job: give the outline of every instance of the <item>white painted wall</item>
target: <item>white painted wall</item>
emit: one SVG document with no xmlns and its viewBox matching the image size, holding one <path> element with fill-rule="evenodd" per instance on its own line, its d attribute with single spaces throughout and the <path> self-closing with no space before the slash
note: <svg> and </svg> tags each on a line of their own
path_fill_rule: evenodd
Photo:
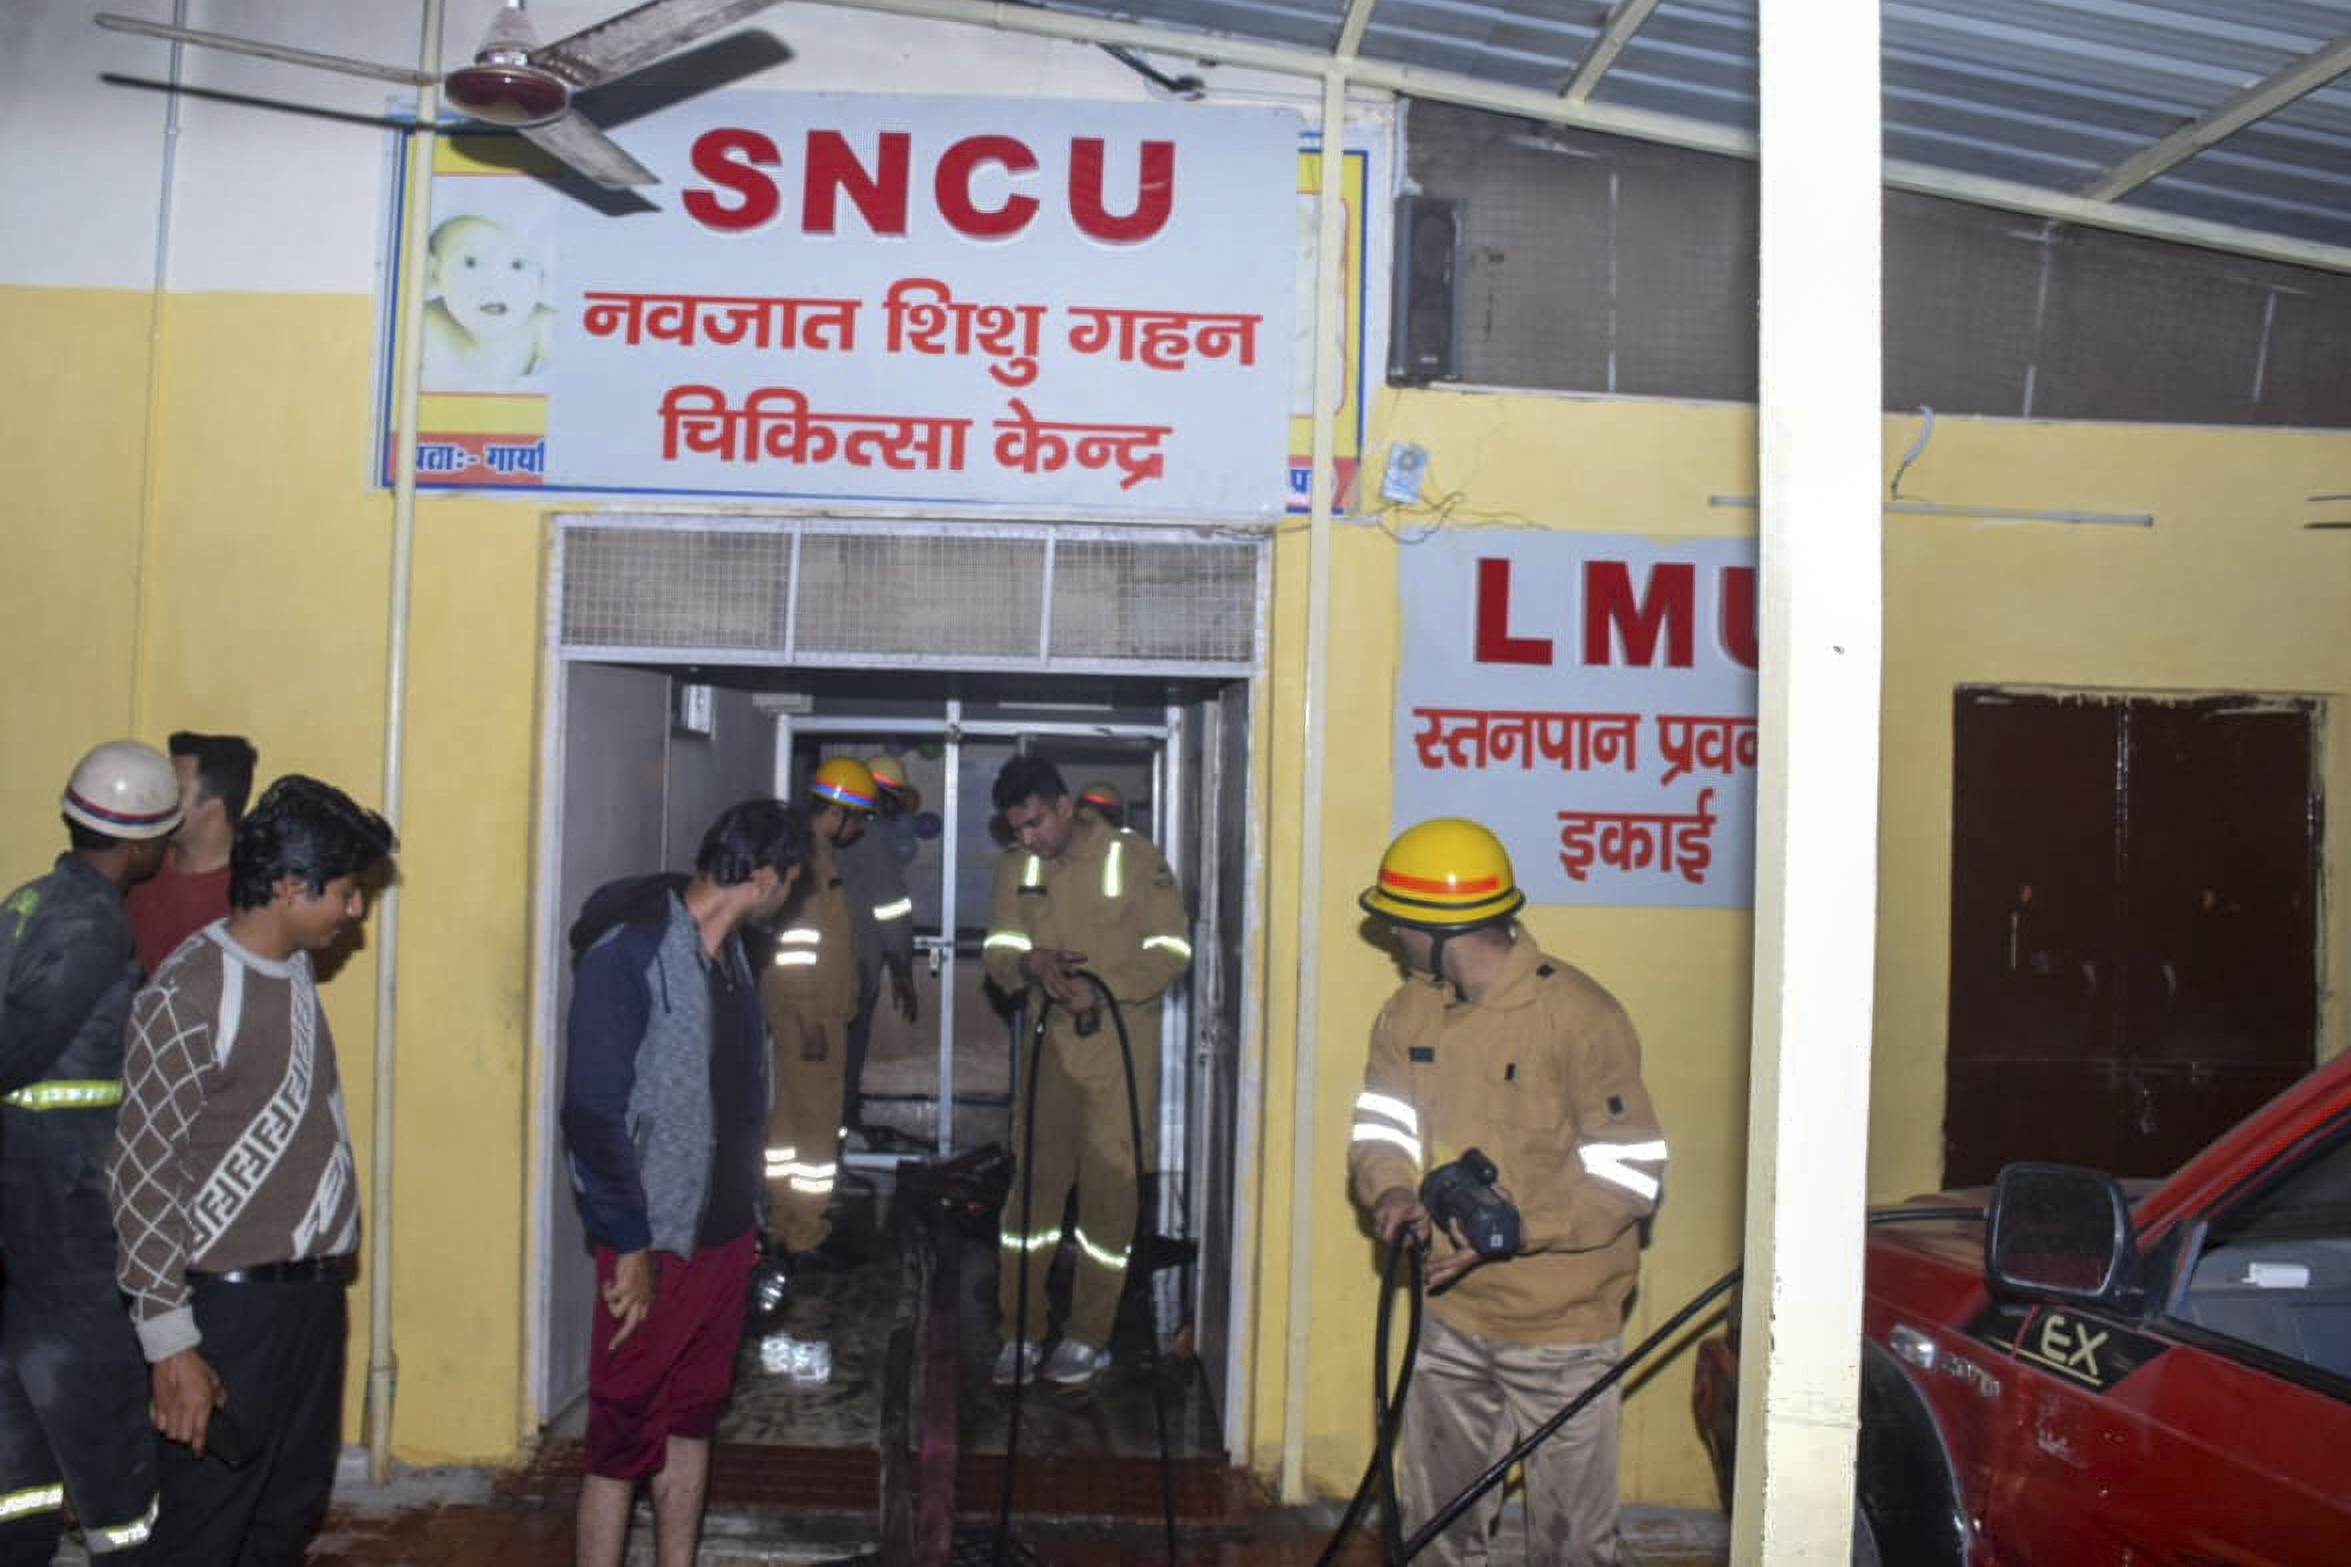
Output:
<svg viewBox="0 0 2351 1567">
<path fill-rule="evenodd" d="M 394 133 L 378 120 L 414 108 L 409 91 L 383 82 L 202 48 L 185 48 L 176 69 L 168 42 L 100 29 L 89 19 L 100 9 L 409 68 L 418 63 L 423 0 L 11 0 L 0 8 L 0 201 L 12 242 L 0 250 L 0 284 L 149 289 L 153 282 L 166 167 L 171 168 L 168 287 L 182 291 L 369 293 L 376 290 L 387 239 Z M 1096 47 L 924 21 L 870 15 L 837 5 L 781 3 L 750 22 L 792 48 L 791 61 L 728 85 L 746 89 L 1138 99 L 1157 91 Z M 531 0 L 529 12 L 543 40 L 561 36 L 625 8 L 630 0 Z M 1241 71 L 1210 69 L 1220 100 L 1308 102 L 1312 94 L 1298 82 Z M 448 0 L 442 66 L 470 56 L 499 0 Z"/>
<path fill-rule="evenodd" d="M 756 710 L 748 692 L 722 689 L 713 692 L 714 730 L 708 740 L 671 735 L 667 743 L 664 869 L 691 871 L 704 833 L 723 810 L 744 799 L 769 793 L 772 781 L 775 725 L 771 716 Z"/>
</svg>

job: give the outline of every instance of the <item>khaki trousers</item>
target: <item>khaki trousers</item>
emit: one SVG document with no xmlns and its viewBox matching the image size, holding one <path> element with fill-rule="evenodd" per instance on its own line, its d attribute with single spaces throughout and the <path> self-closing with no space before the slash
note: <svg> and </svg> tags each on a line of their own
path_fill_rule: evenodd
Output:
<svg viewBox="0 0 2351 1567">
<path fill-rule="evenodd" d="M 1035 1129 L 1029 1136 L 1026 1082 L 1016 1085 L 1012 1134 L 1016 1168 L 1001 1216 L 998 1293 L 1004 1342 L 1021 1332 L 1031 1342 L 1045 1338 L 1048 1274 L 1063 1231 L 1064 1212 L 1073 1183 L 1077 1191 L 1074 1285 L 1065 1336 L 1102 1348 L 1109 1343 L 1137 1225 L 1137 1173 L 1125 1072 L 1114 1024 L 1106 1015 L 1097 1034 L 1080 1039 L 1056 1022 L 1036 1063 Z M 1158 1117 L 1159 1039 L 1156 1007 L 1126 1012 L 1146 1161 L 1152 1156 Z M 1027 1296 L 1023 1311 L 1024 1253 Z"/>
<path fill-rule="evenodd" d="M 768 1120 L 767 1167 L 770 1235 L 791 1253 L 818 1248 L 832 1233 L 827 1213 L 838 1175 L 845 1061 L 845 1029 L 837 1022 L 817 1026 L 822 1037 L 821 1056 L 811 1058 L 796 1026 L 780 1031 L 774 1053 L 773 1101 Z"/>
<path fill-rule="evenodd" d="M 1415 1532 L 1523 1437 L 1546 1422 L 1619 1359 L 1619 1343 L 1531 1345 L 1481 1338 L 1451 1328 L 1425 1314 L 1396 1451 L 1396 1482 L 1404 1529 Z M 1618 1567 L 1624 1562 L 1618 1531 L 1618 1463 L 1621 1386 L 1612 1386 L 1535 1450 L 1523 1465 L 1527 1522 L 1527 1563 L 1568 1567 Z M 1504 1486 L 1498 1484 L 1414 1559 L 1424 1563 L 1475 1564 L 1496 1560 L 1489 1545 L 1501 1511 Z"/>
</svg>

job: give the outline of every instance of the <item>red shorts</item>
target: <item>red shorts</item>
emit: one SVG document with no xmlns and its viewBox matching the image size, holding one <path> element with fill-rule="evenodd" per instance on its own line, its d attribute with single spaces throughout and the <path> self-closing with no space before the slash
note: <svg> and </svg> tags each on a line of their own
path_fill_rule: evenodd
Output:
<svg viewBox="0 0 2351 1567">
<path fill-rule="evenodd" d="M 589 1474 L 632 1481 L 658 1472 L 664 1465 L 668 1437 L 708 1440 L 731 1389 L 735 1360 L 746 1319 L 748 1277 L 756 1255 L 754 1231 L 747 1230 L 737 1239 L 696 1252 L 690 1260 L 655 1251 L 655 1296 L 649 1314 L 616 1349 L 610 1344 L 617 1325 L 602 1302 L 602 1291 L 612 1278 L 615 1254 L 604 1244 L 594 1247 L 597 1290 L 590 1344 L 590 1390 L 583 1465 Z"/>
</svg>

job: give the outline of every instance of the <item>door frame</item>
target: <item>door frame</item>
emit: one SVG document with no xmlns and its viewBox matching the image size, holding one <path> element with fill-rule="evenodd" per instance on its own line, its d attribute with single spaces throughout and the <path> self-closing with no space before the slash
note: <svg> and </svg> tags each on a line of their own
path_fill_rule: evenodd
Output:
<svg viewBox="0 0 2351 1567">
<path fill-rule="evenodd" d="M 1216 1007 L 1192 1015 L 1220 1025 L 1233 1129 L 1223 1185 L 1206 1200 L 1229 1203 L 1222 1267 L 1227 1295 L 1221 1323 L 1201 1323 L 1204 1359 L 1221 1378 L 1219 1409 L 1229 1433 L 1249 1430 L 1257 1224 L 1254 1205 L 1232 1199 L 1258 1180 L 1264 1092 L 1266 868 L 1261 864 L 1270 765 L 1264 754 L 1274 532 L 1204 526 L 1189 518 L 1057 521 L 779 510 L 762 513 L 662 512 L 576 508 L 547 513 L 536 792 L 523 1073 L 525 1093 L 522 1437 L 555 1416 L 545 1394 L 551 1313 L 593 1306 L 553 1300 L 552 1204 L 571 1202 L 562 1164 L 558 1117 L 563 941 L 561 862 L 567 673 L 573 662 L 682 670 L 741 668 L 826 674 L 898 668 L 995 676 L 1163 679 L 1226 697 L 1196 703 L 1207 757 L 1202 779 L 1220 792 L 1202 803 L 1198 848 L 1239 891 L 1214 907 L 1234 913 Z M 815 637 L 801 610 L 803 545 L 848 534 L 877 548 L 875 589 L 887 589 L 886 550 L 939 539 L 1031 550 L 1042 573 L 1033 641 L 1010 650 L 872 653 L 871 644 Z M 1166 617 L 1167 583 L 1138 576 L 1120 588 L 1155 611 L 1124 629 L 1056 616 L 1101 587 L 1090 571 L 1061 569 L 1064 551 L 1166 547 L 1247 554 L 1245 569 L 1203 573 L 1204 601 L 1224 606 L 1209 624 Z M 735 596 L 714 626 L 698 593 L 701 546 L 766 542 L 766 553 L 731 554 L 730 587 L 775 574 L 777 618 L 762 619 Z M 1183 789 L 1183 745 L 1167 745 L 1163 796 Z M 613 596 L 656 606 L 651 617 L 607 614 Z M 1163 836 L 1184 830 L 1178 813 L 1164 813 Z M 599 587 L 573 603 L 572 584 L 585 578 Z M 582 539 L 601 541 L 598 551 L 572 559 Z M 1238 693 L 1238 725 L 1226 722 Z M 1227 1352 L 1209 1354 L 1211 1334 Z M 1197 979 L 1189 1002 L 1202 1007 Z"/>
<path fill-rule="evenodd" d="M 1223 1216 L 1224 1247 L 1208 1250 L 1219 1220 L 1205 1209 L 1244 1179 L 1250 1130 L 1261 1113 L 1255 1055 L 1261 1040 L 1260 873 L 1245 857 L 1217 873 L 1241 877 L 1242 928 L 1217 933 L 1215 907 L 1195 884 L 1196 944 L 1229 946 L 1214 965 L 1195 965 L 1195 980 L 1169 997 L 1162 1016 L 1161 1149 L 1180 1160 L 1184 1179 L 1160 1181 L 1156 1217 L 1160 1233 L 1199 1241 L 1198 1278 L 1217 1270 L 1216 1287 L 1196 1290 L 1198 1302 L 1223 1301 L 1221 1321 L 1194 1321 L 1228 1435 L 1239 1429 L 1250 1376 L 1238 1358 L 1253 1303 L 1246 1260 L 1256 1229 L 1240 1203 Z M 573 1403 L 584 1388 L 558 1387 L 552 1352 L 563 1313 L 586 1319 L 593 1299 L 566 1286 L 555 1252 L 567 1228 L 556 1207 L 573 1201 L 561 1160 L 559 1067 L 563 990 L 565 788 L 570 764 L 565 727 L 572 664 L 612 667 L 610 658 L 568 652 L 550 642 L 546 658 L 533 878 L 533 961 L 524 1075 L 531 1101 L 526 1150 L 526 1268 L 522 1407 L 530 1429 L 546 1425 Z M 1188 738 L 1215 748 L 1216 692 L 1237 689 L 1246 714 L 1256 712 L 1259 681 L 1183 679 L 1204 691 L 1194 703 L 1169 703 L 1156 721 L 1112 724 L 1082 719 L 976 717 L 961 698 L 944 698 L 939 718 L 822 716 L 773 711 L 770 788 L 787 791 L 794 740 L 822 735 L 931 736 L 954 748 L 967 736 L 1128 738 L 1152 745 L 1157 844 L 1179 868 L 1219 853 L 1218 840 L 1193 835 L 1220 821 L 1219 803 L 1190 796 L 1209 779 L 1194 779 L 1184 761 Z M 1194 1173 L 1214 1132 L 1197 1117 L 1195 1022 L 1238 1015 L 1235 1061 L 1226 1090 L 1233 1101 L 1231 1168 L 1210 1183 Z M 945 769 L 942 915 L 952 918 L 960 795 L 959 768 Z M 941 1006 L 941 1146 L 950 1147 L 953 1121 L 953 1009 Z M 1175 1276 L 1162 1274 L 1154 1299 L 1163 1325 L 1177 1308 Z M 1241 725 L 1242 755 L 1218 763 L 1253 778 L 1259 769 L 1248 753 L 1254 723 Z M 957 955 L 943 954 L 942 995 L 952 983 Z M 711 667 L 682 661 L 665 667 L 672 678 Z M 1256 843 L 1252 823 L 1242 853 Z"/>
</svg>

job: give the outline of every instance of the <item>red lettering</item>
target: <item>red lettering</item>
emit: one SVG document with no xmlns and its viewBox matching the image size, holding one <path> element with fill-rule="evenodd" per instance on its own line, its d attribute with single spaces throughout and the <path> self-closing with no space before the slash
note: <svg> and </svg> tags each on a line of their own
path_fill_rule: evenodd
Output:
<svg viewBox="0 0 2351 1567">
<path fill-rule="evenodd" d="M 994 163 L 1016 176 L 1034 173 L 1039 165 L 1027 146 L 1010 136 L 984 135 L 965 138 L 949 147 L 940 159 L 935 178 L 935 197 L 941 214 L 952 228 L 973 238 L 1003 238 L 1019 233 L 1032 219 L 1039 204 L 1032 196 L 1008 195 L 1001 206 L 991 210 L 977 207 L 969 190 L 973 173 L 982 163 Z"/>
<path fill-rule="evenodd" d="M 1585 565 L 1584 663 L 1590 667 L 1612 664 L 1615 645 L 1621 641 L 1629 666 L 1653 665 L 1660 628 L 1666 633 L 1668 667 L 1690 668 L 1694 653 L 1693 610 L 1695 591 L 1695 565 L 1688 562 L 1661 563 L 1652 570 L 1647 596 L 1635 596 L 1627 562 L 1593 560 Z"/>
<path fill-rule="evenodd" d="M 1722 637 L 1725 650 L 1734 661 L 1751 669 L 1758 667 L 1757 567 L 1725 567 L 1722 576 Z"/>
<path fill-rule="evenodd" d="M 1072 139 L 1068 192 L 1073 220 L 1080 232 L 1109 244 L 1134 244 L 1156 235 L 1166 224 L 1172 211 L 1176 151 L 1171 141 L 1147 140 L 1138 149 L 1138 181 L 1135 209 L 1124 215 L 1110 215 L 1104 205 L 1105 148 L 1102 138 L 1085 137 Z"/>
<path fill-rule="evenodd" d="M 1474 625 L 1474 656 L 1477 662 L 1549 665 L 1553 660 L 1553 643 L 1547 638 L 1513 637 L 1508 630 L 1511 562 L 1505 558 L 1480 558 L 1477 563 L 1478 571 Z"/>
<path fill-rule="evenodd" d="M 879 137 L 874 170 L 869 171 L 838 131 L 820 130 L 809 132 L 803 176 L 802 227 L 809 234 L 836 233 L 836 197 L 845 194 L 877 237 L 906 235 L 910 136 L 905 132 L 882 132 Z"/>
<path fill-rule="evenodd" d="M 912 138 L 908 131 L 876 131 L 870 154 L 853 145 L 845 132 L 814 128 L 806 133 L 800 189 L 800 225 L 805 234 L 837 234 L 847 205 L 875 236 L 902 237 L 909 232 Z M 1018 182 L 1041 172 L 1039 157 L 1022 140 L 1007 134 L 978 134 L 956 141 L 941 154 L 932 173 L 936 209 L 950 229 L 976 239 L 1008 239 L 1030 228 L 1042 206 L 1038 198 L 1017 188 Z M 1111 245 L 1141 244 L 1165 231 L 1175 201 L 1176 145 L 1167 139 L 1138 142 L 1134 194 L 1126 212 L 1110 210 L 1108 153 L 1101 137 L 1073 137 L 1066 193 L 1073 226 L 1086 237 Z M 684 191 L 684 209 L 693 219 L 712 230 L 741 233 L 774 222 L 784 207 L 779 180 L 768 172 L 784 165 L 775 140 L 747 127 L 721 127 L 696 137 L 689 162 L 706 184 Z M 1015 185 L 992 206 L 983 206 L 973 190 L 983 168 L 993 166 Z"/>
<path fill-rule="evenodd" d="M 688 189 L 682 199 L 687 213 L 708 228 L 723 231 L 745 231 L 774 219 L 780 206 L 780 194 L 774 181 L 757 168 L 781 166 L 781 155 L 773 140 L 757 132 L 741 128 L 721 128 L 704 133 L 693 142 L 691 166 L 706 179 L 735 192 L 738 200 L 731 205 L 710 190 Z"/>
</svg>

